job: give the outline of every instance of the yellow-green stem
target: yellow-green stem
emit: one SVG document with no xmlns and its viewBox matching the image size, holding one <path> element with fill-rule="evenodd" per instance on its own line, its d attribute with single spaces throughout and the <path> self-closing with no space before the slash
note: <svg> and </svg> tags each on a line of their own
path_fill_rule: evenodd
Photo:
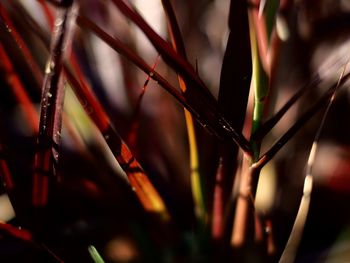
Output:
<svg viewBox="0 0 350 263">
<path fill-rule="evenodd" d="M 194 201 L 195 207 L 195 215 L 199 218 L 204 222 L 206 221 L 206 212 L 201 183 L 200 175 L 199 170 L 199 164 L 197 146 L 196 137 L 194 127 L 193 119 L 191 114 L 185 109 L 184 111 L 187 129 L 188 138 L 189 142 L 190 164 L 190 171 L 191 181 L 192 193 Z"/>
<path fill-rule="evenodd" d="M 253 18 L 253 13 L 249 11 L 250 38 L 251 42 L 252 61 L 253 67 L 252 80 L 252 84 L 254 88 L 254 108 L 253 113 L 252 134 L 259 128 L 262 122 L 264 112 L 265 104 L 265 99 L 267 95 L 268 90 L 267 77 L 263 69 L 259 56 L 258 46 Z M 253 162 L 257 161 L 259 157 L 260 151 L 261 141 L 252 141 L 253 157 Z"/>
</svg>

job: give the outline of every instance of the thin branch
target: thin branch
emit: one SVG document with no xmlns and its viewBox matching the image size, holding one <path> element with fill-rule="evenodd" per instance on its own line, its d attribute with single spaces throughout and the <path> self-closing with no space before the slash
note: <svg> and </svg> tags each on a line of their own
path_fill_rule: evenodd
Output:
<svg viewBox="0 0 350 263">
<path fill-rule="evenodd" d="M 294 262 L 298 246 L 299 246 L 309 210 L 311 200 L 311 196 L 313 188 L 313 173 L 312 169 L 315 162 L 316 154 L 318 147 L 319 142 L 324 125 L 331 107 L 334 101 L 340 87 L 347 66 L 349 62 L 345 64 L 343 70 L 327 104 L 326 110 L 323 115 L 315 136 L 313 144 L 310 151 L 307 164 L 306 175 L 304 181 L 303 195 L 302 198 L 297 215 L 295 219 L 293 227 L 287 243 L 285 248 L 280 259 L 280 262 Z"/>
<path fill-rule="evenodd" d="M 57 262 L 60 263 L 64 263 L 64 261 L 60 258 L 59 258 L 57 254 L 56 254 L 49 248 L 43 243 L 40 244 L 40 245 L 42 248 L 43 249 Z"/>
<path fill-rule="evenodd" d="M 136 104 L 133 115 L 133 121 L 134 123 L 138 122 L 136 120 L 140 113 L 142 101 L 145 94 L 150 80 L 151 80 L 151 76 L 149 75 L 147 75 L 147 77 L 143 85 L 140 93 L 137 99 Z M 152 70 L 155 71 L 155 69 L 159 62 L 159 57 L 158 55 L 152 67 Z"/>
<path fill-rule="evenodd" d="M 256 131 L 252 136 L 251 138 L 258 141 L 263 139 L 272 129 L 279 121 L 285 114 L 294 104 L 298 99 L 302 97 L 305 93 L 317 87 L 321 82 L 321 80 L 317 74 L 313 79 L 312 82 L 305 85 L 298 90 L 285 104 L 275 115 L 268 120 L 259 128 Z"/>
<path fill-rule="evenodd" d="M 264 154 L 259 159 L 255 164 L 260 168 L 261 168 L 272 159 L 285 144 L 304 126 L 307 121 L 311 118 L 322 108 L 332 95 L 337 86 L 342 87 L 345 82 L 350 78 L 350 73 L 346 73 L 342 78 L 337 84 L 332 85 L 322 97 L 310 108 L 297 120 L 294 124 L 275 144 Z"/>
<path fill-rule="evenodd" d="M 218 110 L 216 106 L 206 104 L 202 105 L 203 102 L 198 98 L 198 111 L 190 105 L 186 98 L 164 79 L 160 74 L 155 71 L 141 58 L 123 44 L 118 38 L 114 38 L 109 35 L 89 19 L 79 14 L 77 21 L 80 26 L 90 30 L 109 45 L 112 48 L 128 59 L 143 71 L 150 76 L 160 85 L 182 104 L 194 117 L 199 123 L 211 133 L 221 139 L 231 139 L 248 155 L 250 155 L 250 147 L 249 143 L 241 133 L 236 132 Z"/>
<path fill-rule="evenodd" d="M 149 83 L 151 79 L 150 75 L 147 75 L 147 77 L 143 85 L 140 93 L 138 96 L 133 112 L 131 119 L 131 126 L 127 141 L 131 147 L 136 144 L 136 137 L 138 130 L 140 126 L 139 119 L 141 111 L 141 109 L 142 101 L 146 92 Z M 158 55 L 152 67 L 154 71 L 159 62 L 160 56 Z"/>
<path fill-rule="evenodd" d="M 187 56 L 185 47 L 184 43 L 178 23 L 176 17 L 175 13 L 171 4 L 170 0 L 162 0 L 162 4 L 168 20 L 168 24 L 170 28 L 169 31 L 171 36 L 172 44 L 175 50 L 180 56 L 186 60 L 187 60 Z"/>
<path fill-rule="evenodd" d="M 191 108 L 187 103 L 183 95 L 158 73 L 151 68 L 143 59 L 138 56 L 118 39 L 119 38 L 114 38 L 109 35 L 89 19 L 83 15 L 79 15 L 77 19 L 78 25 L 93 32 L 95 34 L 105 42 L 113 49 L 128 59 L 153 79 L 180 102 L 183 106 L 187 108 Z M 198 116 L 192 109 L 191 111 Z"/>
<path fill-rule="evenodd" d="M 154 31 L 135 9 L 121 0 L 111 0 L 114 4 L 126 17 L 132 21 L 139 27 L 161 55 L 165 62 L 169 64 L 173 68 L 182 76 L 186 79 L 193 81 L 196 87 L 202 88 L 201 89 L 212 102 L 216 102 L 213 96 L 203 82 L 196 73 L 192 66 L 181 56 L 178 55 L 171 46 Z"/>
</svg>

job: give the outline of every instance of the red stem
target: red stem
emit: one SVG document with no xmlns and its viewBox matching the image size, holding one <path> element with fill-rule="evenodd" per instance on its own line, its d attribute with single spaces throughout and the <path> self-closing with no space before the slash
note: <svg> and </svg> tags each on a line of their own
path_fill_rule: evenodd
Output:
<svg viewBox="0 0 350 263">
<path fill-rule="evenodd" d="M 21 109 L 28 123 L 31 130 L 32 130 L 32 134 L 37 134 L 38 130 L 38 114 L 28 94 L 21 80 L 17 74 L 9 57 L 0 42 L 0 66 L 5 72 L 7 77 L 6 79 L 8 83 L 12 88 L 15 97 L 22 107 Z"/>
<path fill-rule="evenodd" d="M 103 135 L 110 149 L 118 162 L 127 175 L 130 183 L 142 204 L 146 210 L 156 212 L 167 213 L 161 198 L 144 171 L 127 146 L 122 140 L 111 124 L 108 116 L 99 102 L 92 93 L 92 91 L 83 83 L 78 82 L 68 68 L 65 65 L 64 70 L 65 74 L 68 80 L 71 84 L 78 99 L 83 106 L 85 111 L 89 116 Z M 153 204 L 153 200 L 157 200 L 157 205 Z"/>
<path fill-rule="evenodd" d="M 250 155 L 250 144 L 241 133 L 236 132 L 222 115 L 219 110 L 216 102 L 208 104 L 210 103 L 205 99 L 201 93 L 199 93 L 192 97 L 198 104 L 198 111 L 188 103 L 188 99 L 183 96 L 179 91 L 172 86 L 159 74 L 155 71 L 142 59 L 131 50 L 124 45 L 118 38 L 114 37 L 114 38 L 109 35 L 89 19 L 81 15 L 76 19 L 79 25 L 90 30 L 115 50 L 128 59 L 147 74 L 151 76 L 155 80 L 167 91 L 180 102 L 207 131 L 208 131 L 216 136 L 220 139 L 231 139 L 240 146 L 242 150 L 248 155 Z"/>
<path fill-rule="evenodd" d="M 18 33 L 13 24 L 5 8 L 4 9 L 0 2 L 0 18 L 3 20 L 12 36 L 13 37 L 25 58 L 26 61 L 31 69 L 36 80 L 39 85 L 42 85 L 43 80 L 43 76 L 41 71 L 34 59 L 31 53 L 26 44 Z"/>
<path fill-rule="evenodd" d="M 8 165 L 4 156 L 6 154 L 4 154 L 2 145 L 0 143 L 0 176 L 2 180 L 4 185 L 7 192 L 11 192 L 14 188 L 14 183 Z"/>
<path fill-rule="evenodd" d="M 41 108 L 39 128 L 39 133 L 37 141 L 37 149 L 34 166 L 35 168 L 33 180 L 33 193 L 32 200 L 34 206 L 46 206 L 48 199 L 49 177 L 53 176 L 55 172 L 54 167 L 54 160 L 57 161 L 58 157 L 58 148 L 62 108 L 63 94 L 64 91 L 63 86 L 59 87 L 60 73 L 61 73 L 63 56 L 68 34 L 69 14 L 70 9 L 66 8 L 67 9 L 60 10 L 56 18 L 55 28 L 53 32 L 49 59 L 46 70 L 46 74 L 43 86 L 43 91 L 41 101 Z"/>
</svg>

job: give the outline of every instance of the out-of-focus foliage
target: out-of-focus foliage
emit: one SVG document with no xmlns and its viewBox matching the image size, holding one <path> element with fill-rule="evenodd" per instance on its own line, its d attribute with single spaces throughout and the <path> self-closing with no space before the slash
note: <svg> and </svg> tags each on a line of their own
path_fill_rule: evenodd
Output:
<svg viewBox="0 0 350 263">
<path fill-rule="evenodd" d="M 52 55 L 53 27 L 58 27 L 57 12 L 64 10 L 59 1 L 25 0 L 4 0 L 0 4 L 0 172 L 2 183 L 0 199 L 0 262 L 55 262 L 61 259 L 65 262 L 143 262 L 211 262 L 217 260 L 227 262 L 277 262 L 287 243 L 300 202 L 308 156 L 327 103 L 328 98 L 301 124 L 274 157 L 251 181 L 250 196 L 243 196 L 238 186 L 246 169 L 271 149 L 271 145 L 303 117 L 308 108 L 321 100 L 324 93 L 343 76 L 349 73 L 349 58 L 350 8 L 346 0 L 263 1 L 213 0 L 170 1 L 178 21 L 188 60 L 180 71 L 176 63 L 158 53 L 140 27 L 125 17 L 127 13 L 112 2 L 122 2 L 137 10 L 154 31 L 172 46 L 167 18 L 160 0 L 102 0 L 74 1 L 79 7 L 79 14 L 69 31 L 72 44 L 63 49 L 63 64 L 58 85 L 65 92 L 59 145 L 48 142 L 59 156 L 58 163 L 53 163 L 54 180 L 49 182 L 48 205 L 39 208 L 32 205 L 32 178 L 38 145 L 39 118 L 44 104 L 42 90 L 53 66 L 46 63 Z M 343 259 L 349 248 L 349 228 L 350 216 L 346 201 L 350 196 L 350 139 L 348 82 L 340 89 L 330 109 L 320 135 L 313 170 L 314 184 L 310 206 L 299 246 L 295 255 L 297 263 Z M 197 187 L 201 188 L 202 208 L 207 213 L 198 220 L 191 182 L 190 152 L 184 110 L 185 106 L 213 119 L 219 117 L 217 125 L 193 113 L 199 163 Z M 238 248 L 230 243 L 237 201 L 242 195 L 251 208 L 245 221 L 247 242 Z M 130 50 L 129 57 L 120 55 L 83 23 L 82 17 L 89 20 L 112 37 L 119 38 L 122 46 Z M 294 103 L 272 130 L 263 125 L 300 89 L 305 89 L 305 95 Z M 174 89 L 178 97 L 174 99 L 153 77 L 158 72 Z M 148 75 L 132 63 L 131 54 L 139 56 L 152 69 Z M 254 87 L 264 83 L 264 94 L 254 102 Z M 67 71 L 86 89 L 81 97 Z M 247 149 L 240 150 L 229 136 L 238 133 L 238 145 L 248 143 Z M 265 26 L 267 43 L 264 51 L 259 23 Z M 251 59 L 259 65 L 264 78 L 259 79 Z M 186 92 L 179 87 L 178 73 L 187 86 Z M 252 115 L 258 102 L 262 104 L 258 117 Z M 249 136 L 253 119 L 259 123 Z M 246 9 L 248 13 L 234 12 L 236 8 Z M 83 98 L 88 92 L 92 99 Z M 181 54 L 174 53 L 180 62 Z M 91 99 L 101 106 L 92 105 Z"/>
</svg>

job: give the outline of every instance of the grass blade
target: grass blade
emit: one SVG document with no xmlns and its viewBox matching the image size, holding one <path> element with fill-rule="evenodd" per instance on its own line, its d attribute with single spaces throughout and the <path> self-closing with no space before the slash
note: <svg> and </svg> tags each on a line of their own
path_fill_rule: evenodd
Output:
<svg viewBox="0 0 350 263">
<path fill-rule="evenodd" d="M 168 217 L 168 213 L 164 203 L 161 197 L 148 178 L 141 166 L 134 157 L 128 147 L 122 140 L 111 124 L 108 116 L 101 105 L 94 96 L 88 87 L 83 84 L 78 82 L 68 68 L 64 66 L 64 71 L 67 78 L 71 84 L 76 95 L 88 115 L 92 120 L 103 135 L 114 156 L 127 175 L 130 183 L 132 187 L 146 211 L 158 213 L 166 219 Z"/>
<path fill-rule="evenodd" d="M 161 55 L 165 62 L 172 66 L 176 71 L 186 79 L 191 80 L 196 86 L 201 88 L 202 90 L 210 100 L 215 101 L 214 97 L 211 94 L 203 82 L 198 76 L 193 68 L 183 57 L 178 55 L 174 49 L 152 29 L 137 11 L 124 2 L 120 0 L 111 0 L 116 7 L 129 19 L 135 23 L 144 33 L 157 50 Z"/>
<path fill-rule="evenodd" d="M 309 158 L 308 158 L 306 175 L 304 181 L 303 195 L 301 201 L 297 215 L 295 219 L 293 227 L 287 243 L 285 248 L 280 259 L 280 262 L 294 262 L 299 244 L 302 237 L 302 235 L 306 221 L 310 205 L 313 186 L 313 173 L 312 169 L 314 164 L 319 141 L 324 125 L 330 109 L 334 101 L 338 91 L 341 86 L 341 82 L 344 76 L 345 71 L 349 62 L 345 66 L 328 102 L 315 136 L 314 141 L 309 154 Z"/>
<path fill-rule="evenodd" d="M 326 91 L 322 97 L 302 115 L 288 130 L 285 134 L 272 145 L 269 150 L 266 151 L 259 159 L 256 163 L 261 168 L 274 157 L 277 153 L 303 126 L 307 121 L 311 118 L 323 107 L 324 107 L 338 85 L 341 87 L 350 77 L 350 73 L 346 73 L 341 79 L 338 84 L 335 84 Z"/>
<path fill-rule="evenodd" d="M 128 148 L 120 138 L 114 128 L 112 128 L 108 117 L 102 106 L 95 98 L 77 63 L 74 52 L 71 57 L 71 61 L 74 69 L 79 78 L 79 82 L 74 77 L 67 65 L 63 65 L 65 74 L 68 80 L 72 85 L 73 89 L 84 109 L 89 116 L 100 130 L 119 163 L 129 177 L 130 183 L 141 201 L 141 202 L 146 210 L 167 215 L 166 209 L 164 203 L 158 193 L 144 173 L 144 172 L 140 165 L 135 161 L 130 162 L 132 155 Z M 30 25 L 34 32 L 38 35 L 45 46 L 48 47 L 48 38 L 38 25 L 27 16 L 26 12 L 22 12 L 25 17 L 29 19 Z M 135 172 L 136 169 L 139 172 Z"/>
<path fill-rule="evenodd" d="M 283 106 L 274 116 L 269 119 L 259 127 L 254 132 L 251 137 L 252 140 L 262 140 L 265 135 L 272 130 L 272 129 L 279 121 L 285 114 L 295 103 L 298 99 L 302 97 L 305 93 L 317 87 L 321 82 L 321 78 L 320 80 L 319 76 L 315 76 L 312 81 L 312 82 L 305 85 L 298 90 Z"/>
<path fill-rule="evenodd" d="M 220 86 L 218 100 L 224 115 L 235 130 L 242 131 L 244 123 L 250 86 L 252 70 L 249 29 L 247 7 L 247 2 L 243 0 L 231 0 L 228 24 L 230 31 L 223 60 L 220 78 Z M 234 180 L 235 169 L 237 168 L 237 161 L 238 148 L 234 146 L 222 143 L 219 150 L 220 160 L 216 175 L 216 183 L 214 195 L 214 203 L 213 211 L 221 211 L 222 214 L 213 213 L 213 223 L 218 224 L 212 228 L 224 230 L 223 228 L 225 215 L 223 213 L 227 210 L 227 206 Z M 218 240 L 222 238 L 223 233 L 215 232 L 214 235 Z"/>
<path fill-rule="evenodd" d="M 97 250 L 93 245 L 91 245 L 88 247 L 88 251 L 91 257 L 95 263 L 103 263 L 105 262 L 102 257 Z"/>
<path fill-rule="evenodd" d="M 17 74 L 11 61 L 9 57 L 1 44 L 0 45 L 0 53 L 1 67 L 4 71 L 7 76 L 6 80 L 12 88 L 14 95 L 18 102 L 21 106 L 21 109 L 30 128 L 33 135 L 38 133 L 38 125 L 39 121 L 38 114 L 20 78 Z"/>
<path fill-rule="evenodd" d="M 216 104 L 212 104 L 208 105 L 200 94 L 196 97 L 196 108 L 193 107 L 184 96 L 180 93 L 172 86 L 159 74 L 149 66 L 138 56 L 124 45 L 120 40 L 109 35 L 90 20 L 84 16 L 80 15 L 77 20 L 79 25 L 90 30 L 104 41 L 110 46 L 122 55 L 126 57 L 138 67 L 155 80 L 185 107 L 206 130 L 218 137 L 220 139 L 231 140 L 238 144 L 247 155 L 250 155 L 250 147 L 249 142 L 245 139 L 241 133 L 237 133 L 236 131 L 221 114 Z"/>
<path fill-rule="evenodd" d="M 6 25 L 8 29 L 21 51 L 25 58 L 26 63 L 27 62 L 33 73 L 33 75 L 38 85 L 42 85 L 43 80 L 43 76 L 41 71 L 39 67 L 35 61 L 30 51 L 20 35 L 18 34 L 17 30 L 12 30 L 15 28 L 11 20 L 9 15 L 7 14 L 6 10 L 2 5 L 0 2 L 0 17 Z"/>
<path fill-rule="evenodd" d="M 197 106 L 195 107 L 206 111 L 206 116 L 218 113 L 218 107 L 217 102 L 191 65 L 183 58 L 176 53 L 171 46 L 154 31 L 134 9 L 124 2 L 120 0 L 112 0 L 112 1 L 124 15 L 136 24 L 144 33 L 160 54 L 166 63 L 167 63 L 185 79 L 191 83 L 192 88 L 185 91 L 185 96 L 189 103 Z M 221 129 L 225 133 L 229 132 L 236 143 L 250 156 L 250 149 L 249 145 L 242 134 L 233 127 L 221 116 L 214 116 L 214 117 L 219 125 Z"/>
<path fill-rule="evenodd" d="M 32 201 L 34 206 L 38 207 L 42 207 L 46 205 L 48 200 L 48 194 L 49 180 L 54 174 L 54 163 L 58 158 L 58 146 L 60 134 L 60 127 L 64 89 L 60 83 L 60 74 L 62 69 L 64 52 L 67 44 L 69 31 L 70 31 L 69 24 L 75 9 L 75 7 L 59 10 L 55 22 L 55 28 L 53 32 L 50 53 L 50 57 L 47 66 L 45 79 L 43 85 L 39 128 L 39 132 L 37 140 L 37 145 L 38 149 L 35 156 L 35 168 L 33 180 L 33 186 Z"/>
<path fill-rule="evenodd" d="M 184 108 L 185 119 L 186 123 L 188 140 L 189 144 L 190 168 L 190 176 L 191 180 L 192 194 L 194 202 L 194 206 L 195 214 L 204 224 L 207 216 L 204 200 L 203 194 L 203 190 L 201 184 L 201 180 L 199 172 L 199 160 L 196 136 L 194 122 L 191 114 Z M 181 34 L 174 10 L 169 0 L 162 0 L 163 7 L 165 11 L 168 21 L 170 36 L 173 46 L 176 52 L 182 57 L 187 60 L 187 56 L 184 43 Z M 180 75 L 178 75 L 178 79 L 181 91 L 184 95 L 187 89 L 191 87 L 190 83 Z"/>
</svg>

